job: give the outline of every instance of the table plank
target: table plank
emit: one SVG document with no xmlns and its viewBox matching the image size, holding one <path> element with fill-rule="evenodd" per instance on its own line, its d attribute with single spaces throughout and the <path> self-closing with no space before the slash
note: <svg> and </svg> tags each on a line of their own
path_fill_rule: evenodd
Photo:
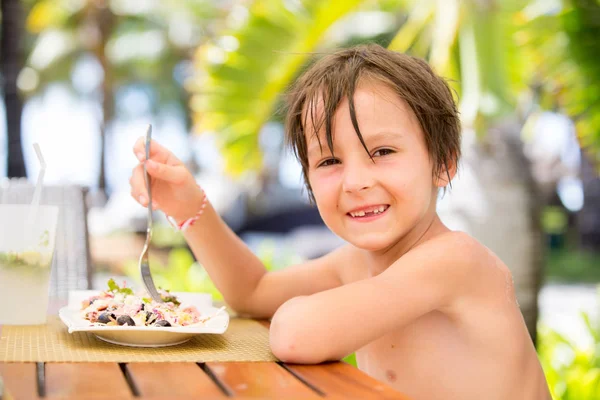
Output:
<svg viewBox="0 0 600 400">
<path fill-rule="evenodd" d="M 205 364 L 214 375 L 233 395 L 248 398 L 270 398 L 277 399 L 284 398 L 288 399 L 299 398 L 306 399 L 319 398 L 319 395 L 283 368 L 277 364 L 272 362 L 213 362 Z"/>
<path fill-rule="evenodd" d="M 354 367 L 346 363 L 339 362 L 317 365 L 302 365 L 286 364 L 285 367 L 287 368 L 308 384 L 319 389 L 327 397 L 353 398 L 368 399 L 389 399 L 408 400 L 410 399 L 387 385 L 371 377 Z"/>
<path fill-rule="evenodd" d="M 226 395 L 196 363 L 190 363 L 178 362 L 176 363 L 127 363 L 126 369 L 129 373 L 132 381 L 140 396 L 144 398 L 161 397 L 168 398 L 197 396 L 198 397 L 210 396 L 210 398 L 226 398 Z"/>
<path fill-rule="evenodd" d="M 0 362 L 0 374 L 3 379 L 5 388 L 11 395 L 14 399 L 38 399 L 36 363 L 29 362 L 25 363 L 4 363 Z"/>
<path fill-rule="evenodd" d="M 81 398 L 132 398 L 133 394 L 118 364 L 116 363 L 91 362 L 89 363 L 46 363 L 45 368 L 45 379 L 46 397 L 51 398 L 70 398 L 74 399 Z"/>
</svg>

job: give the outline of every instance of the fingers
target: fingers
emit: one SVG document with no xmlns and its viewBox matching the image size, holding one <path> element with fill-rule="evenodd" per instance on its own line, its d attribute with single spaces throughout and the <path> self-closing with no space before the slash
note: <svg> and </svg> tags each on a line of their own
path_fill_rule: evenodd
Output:
<svg viewBox="0 0 600 400">
<path fill-rule="evenodd" d="M 149 174 L 154 178 L 162 180 L 174 184 L 179 184 L 184 182 L 188 174 L 187 169 L 182 165 L 178 165 L 174 166 L 156 162 L 153 160 L 147 160 L 146 163 L 146 167 Z"/>
<path fill-rule="evenodd" d="M 155 140 L 151 140 L 150 145 L 150 158 L 160 163 L 165 163 L 176 160 L 176 158 L 168 149 L 161 145 Z M 140 162 L 146 161 L 145 142 L 145 137 L 139 137 L 134 144 L 133 151 L 136 156 Z"/>
<path fill-rule="evenodd" d="M 132 174 L 129 181 L 131 189 L 131 194 L 134 199 L 141 204 L 145 206 L 147 203 L 148 196 L 143 173 L 143 169 L 142 164 L 140 164 L 134 168 Z"/>
<path fill-rule="evenodd" d="M 145 207 L 147 207 L 149 202 L 147 189 L 146 187 L 143 168 L 142 164 L 137 165 L 133 171 L 129 181 L 131 188 L 131 196 L 140 204 Z M 154 199 L 152 206 L 153 210 L 159 209 L 160 205 Z"/>
</svg>

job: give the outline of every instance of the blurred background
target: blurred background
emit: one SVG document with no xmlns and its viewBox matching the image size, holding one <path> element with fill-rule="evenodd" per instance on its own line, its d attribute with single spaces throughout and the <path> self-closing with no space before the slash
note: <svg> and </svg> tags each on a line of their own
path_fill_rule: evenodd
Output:
<svg viewBox="0 0 600 400">
<path fill-rule="evenodd" d="M 145 238 L 146 211 L 130 197 L 128 179 L 137 161 L 130 149 L 151 122 L 154 136 L 188 165 L 222 217 L 272 270 L 301 261 L 319 256 L 343 243 L 328 231 L 303 190 L 300 166 L 284 147 L 281 96 L 312 59 L 315 54 L 370 41 L 426 59 L 455 88 L 463 125 L 463 160 L 451 191 L 439 198 L 440 217 L 452 228 L 468 232 L 497 253 L 513 271 L 519 303 L 556 399 L 600 399 L 600 326 L 597 288 L 600 276 L 600 0 L 204 0 L 1 0 L 0 45 L 0 186 L 3 202 L 26 201 L 41 169 L 31 144 L 39 142 L 47 164 L 45 201 L 63 206 L 53 280 L 65 283 L 52 288 L 57 296 L 64 295 L 63 288 L 105 288 L 108 277 L 117 276 L 134 286 L 138 285 L 137 261 Z M 208 291 L 221 298 L 179 234 L 169 227 L 163 215 L 158 212 L 151 263 L 158 285 L 177 291 Z"/>
</svg>

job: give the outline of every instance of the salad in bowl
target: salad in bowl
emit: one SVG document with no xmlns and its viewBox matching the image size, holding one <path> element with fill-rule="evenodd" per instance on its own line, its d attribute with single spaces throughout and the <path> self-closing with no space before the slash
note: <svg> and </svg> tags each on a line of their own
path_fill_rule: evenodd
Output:
<svg viewBox="0 0 600 400">
<path fill-rule="evenodd" d="M 183 343 L 198 334 L 222 334 L 227 330 L 229 323 L 229 314 L 224 311 L 225 307 L 217 308 L 212 305 L 212 297 L 209 293 L 171 292 L 167 290 L 158 289 L 164 302 L 155 302 L 144 292 L 136 292 L 124 284 L 120 286 L 111 278 L 105 291 L 87 290 L 69 292 L 69 304 L 59 311 L 59 316 L 68 328 L 69 333 L 78 332 L 90 332 L 102 340 L 116 344 L 141 347 L 158 347 Z"/>
<path fill-rule="evenodd" d="M 108 289 L 83 300 L 81 307 L 82 317 L 94 324 L 114 326 L 116 325 L 164 327 L 193 325 L 203 321 L 200 311 L 193 305 L 182 305 L 177 296 L 164 289 L 158 289 L 164 303 L 157 302 L 141 293 L 135 294 L 131 288 L 119 287 L 112 278 L 108 282 Z"/>
</svg>

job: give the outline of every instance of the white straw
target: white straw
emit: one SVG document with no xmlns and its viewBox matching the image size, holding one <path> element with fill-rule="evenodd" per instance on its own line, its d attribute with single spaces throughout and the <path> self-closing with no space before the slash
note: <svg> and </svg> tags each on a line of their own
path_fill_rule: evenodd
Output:
<svg viewBox="0 0 600 400">
<path fill-rule="evenodd" d="M 27 228 L 31 229 L 34 222 L 37 216 L 41 195 L 46 166 L 40 147 L 38 143 L 34 143 L 33 146 L 40 164 L 40 168 L 41 168 L 39 173 L 31 204 L 31 207 L 28 220 Z"/>
</svg>

